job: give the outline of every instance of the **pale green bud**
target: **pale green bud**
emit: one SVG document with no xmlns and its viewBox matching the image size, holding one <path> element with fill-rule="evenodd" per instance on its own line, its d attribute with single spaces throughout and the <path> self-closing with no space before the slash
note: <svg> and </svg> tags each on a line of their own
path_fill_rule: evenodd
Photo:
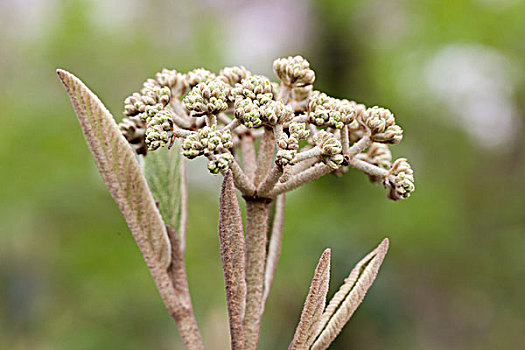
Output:
<svg viewBox="0 0 525 350">
<path fill-rule="evenodd" d="M 296 154 L 296 150 L 280 149 L 279 149 L 276 155 L 276 163 L 281 166 L 284 166 L 293 164 L 293 160 Z"/>
<path fill-rule="evenodd" d="M 400 158 L 393 163 L 392 167 L 389 172 L 390 176 L 386 182 L 385 180 L 385 185 L 388 189 L 388 198 L 395 200 L 399 200 L 408 198 L 415 189 L 413 171 L 409 163 L 404 158 Z"/>
<path fill-rule="evenodd" d="M 315 80 L 315 75 L 314 71 L 310 69 L 310 65 L 307 60 L 300 56 L 290 57 L 276 59 L 273 64 L 273 70 L 282 82 L 288 85 L 301 86 L 311 85 Z"/>
<path fill-rule="evenodd" d="M 245 79 L 252 74 L 243 66 L 234 66 L 232 67 L 226 67 L 221 70 L 218 78 L 233 87 L 237 84 L 241 83 L 243 79 Z"/>
<path fill-rule="evenodd" d="M 148 146 L 149 150 L 154 150 L 164 145 L 169 142 L 173 134 L 173 121 L 168 111 L 162 110 L 154 115 L 154 116 L 148 119 L 146 131 L 146 137 L 145 141 Z"/>
<path fill-rule="evenodd" d="M 238 119 L 240 123 L 249 128 L 259 127 L 262 123 L 258 106 L 249 98 L 237 100 L 234 105 L 234 116 Z"/>
<path fill-rule="evenodd" d="M 228 108 L 227 101 L 229 92 L 229 88 L 227 84 L 219 80 L 215 79 L 216 80 L 209 80 L 199 84 L 193 88 L 183 100 L 183 102 L 187 110 L 193 113 L 193 115 L 197 116 L 205 114 L 216 114 L 225 110 Z"/>
<path fill-rule="evenodd" d="M 317 147 L 321 149 L 322 153 L 321 155 L 323 162 L 334 169 L 339 168 L 342 164 L 344 159 L 342 155 L 342 147 L 341 142 L 334 137 L 331 133 L 321 130 L 314 137 L 314 141 Z"/>
<path fill-rule="evenodd" d="M 198 68 L 186 73 L 186 81 L 189 86 L 189 88 L 192 88 L 201 83 L 203 83 L 209 80 L 212 80 L 216 78 L 215 74 L 203 68 Z"/>
<path fill-rule="evenodd" d="M 156 80 L 158 84 L 162 87 L 166 87 L 170 89 L 172 95 L 176 98 L 180 98 L 188 89 L 188 84 L 186 80 L 186 76 L 174 70 L 163 69 L 162 71 L 156 74 Z"/>
</svg>

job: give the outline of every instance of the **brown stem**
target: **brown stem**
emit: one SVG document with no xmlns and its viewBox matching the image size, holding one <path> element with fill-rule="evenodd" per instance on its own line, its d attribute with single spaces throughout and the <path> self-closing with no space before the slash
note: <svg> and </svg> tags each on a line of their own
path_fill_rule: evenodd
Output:
<svg viewBox="0 0 525 350">
<path fill-rule="evenodd" d="M 270 128 L 265 128 L 263 137 L 259 148 L 257 162 L 257 169 L 255 175 L 255 180 L 254 182 L 256 186 L 263 180 L 271 166 L 275 144 L 275 138 L 273 130 Z"/>
<path fill-rule="evenodd" d="M 256 350 L 260 327 L 262 312 L 262 300 L 264 288 L 264 273 L 266 254 L 266 247 L 269 209 L 270 201 L 258 199 L 246 199 L 246 211 L 247 215 L 246 232 L 246 281 L 247 285 L 246 304 L 246 309 L 243 323 L 245 336 L 245 350 Z"/>
<path fill-rule="evenodd" d="M 242 155 L 244 171 L 250 180 L 253 181 L 254 179 L 256 168 L 257 167 L 255 150 L 253 137 L 251 133 L 247 133 L 240 136 L 240 147 Z"/>
<path fill-rule="evenodd" d="M 279 180 L 279 179 L 283 174 L 283 167 L 279 165 L 275 164 L 272 168 L 268 173 L 264 180 L 257 189 L 257 195 L 263 197 L 264 197 L 273 189 L 275 185 Z"/>
<path fill-rule="evenodd" d="M 189 350 L 203 350 L 205 349 L 196 321 L 193 311 L 186 273 L 185 263 L 176 232 L 173 228 L 166 226 L 172 249 L 172 260 L 167 272 L 161 275 L 162 279 L 156 278 L 156 284 L 170 314 L 174 318 L 185 346 Z"/>
</svg>

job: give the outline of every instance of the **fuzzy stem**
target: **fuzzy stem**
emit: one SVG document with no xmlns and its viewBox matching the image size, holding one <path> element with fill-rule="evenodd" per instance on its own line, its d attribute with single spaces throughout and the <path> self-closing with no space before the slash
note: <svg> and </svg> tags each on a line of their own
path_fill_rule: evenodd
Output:
<svg viewBox="0 0 525 350">
<path fill-rule="evenodd" d="M 251 133 L 247 133 L 240 136 L 240 147 L 242 155 L 243 165 L 244 170 L 249 179 L 253 181 L 255 175 L 255 171 L 257 166 L 256 161 L 256 157 L 253 137 Z"/>
<path fill-rule="evenodd" d="M 297 153 L 294 158 L 294 162 L 296 162 L 297 163 L 307 159 L 320 156 L 322 152 L 321 148 L 320 148 L 316 146 L 308 150 Z"/>
<path fill-rule="evenodd" d="M 265 270 L 265 279 L 262 306 L 262 311 L 264 311 L 265 304 L 268 297 L 280 256 L 281 250 L 283 230 L 284 229 L 285 193 L 277 197 L 273 222 L 267 258 Z"/>
<path fill-rule="evenodd" d="M 180 245 L 182 253 L 184 255 L 186 244 L 186 236 L 188 220 L 188 196 L 187 187 L 186 164 L 186 159 L 181 156 L 180 163 L 180 179 L 181 201 L 181 206 L 179 228 Z"/>
<path fill-rule="evenodd" d="M 228 130 L 232 131 L 233 130 L 238 126 L 240 125 L 240 123 L 238 119 L 234 119 L 226 125 L 223 129 L 224 130 Z"/>
<path fill-rule="evenodd" d="M 310 158 L 305 160 L 304 160 L 292 166 L 289 172 L 290 175 L 294 175 L 299 173 L 313 166 L 318 160 L 319 159 L 314 158 Z"/>
<path fill-rule="evenodd" d="M 248 177 L 241 168 L 235 158 L 234 161 L 230 164 L 230 168 L 232 171 L 234 181 L 236 188 L 240 190 L 244 196 L 254 196 L 255 192 L 255 187 Z"/>
<path fill-rule="evenodd" d="M 268 194 L 268 197 L 273 198 L 278 195 L 292 190 L 297 188 L 326 174 L 330 173 L 333 169 L 327 165 L 323 163 L 317 163 L 315 166 L 311 167 L 304 171 L 298 174 L 293 176 L 287 181 L 283 183 L 276 185 L 274 189 Z"/>
<path fill-rule="evenodd" d="M 273 152 L 275 147 L 275 138 L 273 130 L 269 128 L 265 128 L 263 138 L 260 145 L 258 154 L 257 163 L 257 167 L 255 175 L 255 180 L 254 182 L 256 186 L 263 180 L 271 166 L 273 156 Z"/>
<path fill-rule="evenodd" d="M 227 125 L 232 122 L 232 120 L 226 113 L 222 112 L 221 112 L 217 115 L 218 121 L 219 121 L 224 124 Z"/>
<path fill-rule="evenodd" d="M 257 189 L 257 195 L 261 197 L 265 197 L 274 187 L 275 185 L 279 180 L 279 179 L 283 174 L 283 170 L 282 166 L 275 164 L 269 172 L 263 181 Z"/>
<path fill-rule="evenodd" d="M 353 158 L 353 157 L 361 152 L 372 144 L 372 141 L 369 135 L 364 135 L 360 140 L 355 143 L 348 149 L 348 153 L 347 154 L 349 158 Z"/>
<path fill-rule="evenodd" d="M 364 161 L 357 159 L 353 158 L 349 160 L 349 166 L 353 167 L 366 173 L 369 175 L 379 177 L 383 177 L 388 176 L 389 173 L 388 170 L 381 168 Z"/>
<path fill-rule="evenodd" d="M 279 92 L 276 100 L 279 101 L 281 101 L 286 104 L 288 102 L 291 90 L 291 87 L 288 85 L 281 82 L 279 89 Z"/>
<path fill-rule="evenodd" d="M 342 132 L 341 137 L 342 150 L 343 154 L 349 154 L 349 145 L 350 141 L 349 138 L 349 134 L 348 125 L 345 125 L 343 128 Z"/>
<path fill-rule="evenodd" d="M 175 299 L 175 305 L 166 302 L 168 310 L 175 321 L 184 344 L 188 350 L 203 350 L 205 349 L 196 321 L 193 311 L 186 273 L 185 263 L 176 232 L 171 227 L 167 226 L 167 231 L 170 241 L 172 249 L 172 261 L 166 272 L 170 279 L 162 283 L 158 290 L 163 294 L 162 290 L 169 287 L 165 284 L 169 284 L 172 290 L 171 295 L 168 299 Z"/>
<path fill-rule="evenodd" d="M 246 309 L 243 323 L 245 335 L 245 350 L 256 350 L 260 329 L 260 325 L 262 313 L 262 299 L 264 287 L 264 273 L 266 254 L 266 247 L 268 224 L 269 208 L 270 202 L 267 200 L 246 200 L 246 213 L 247 217 L 246 228 L 246 282 L 247 286 L 246 303 Z"/>
<path fill-rule="evenodd" d="M 216 115 L 212 114 L 207 114 L 205 117 L 206 122 L 207 126 L 212 127 L 213 125 L 217 125 L 217 119 Z"/>
</svg>

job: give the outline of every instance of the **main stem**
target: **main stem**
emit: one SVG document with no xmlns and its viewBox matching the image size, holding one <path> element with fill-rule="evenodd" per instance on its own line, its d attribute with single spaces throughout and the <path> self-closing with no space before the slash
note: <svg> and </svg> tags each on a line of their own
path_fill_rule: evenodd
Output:
<svg viewBox="0 0 525 350">
<path fill-rule="evenodd" d="M 259 335 L 262 312 L 262 301 L 264 289 L 264 275 L 266 255 L 266 248 L 268 225 L 268 221 L 270 201 L 266 199 L 250 198 L 246 200 L 247 223 L 246 224 L 246 280 L 247 288 L 245 317 L 243 323 L 245 335 L 245 350 L 256 350 Z"/>
</svg>

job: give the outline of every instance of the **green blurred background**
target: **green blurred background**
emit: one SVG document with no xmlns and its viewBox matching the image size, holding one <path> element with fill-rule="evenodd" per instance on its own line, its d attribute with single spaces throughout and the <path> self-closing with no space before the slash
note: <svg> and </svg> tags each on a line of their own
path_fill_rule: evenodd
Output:
<svg viewBox="0 0 525 350">
<path fill-rule="evenodd" d="M 407 156 L 415 170 L 417 190 L 409 200 L 396 203 L 387 200 L 383 188 L 370 184 L 364 175 L 353 170 L 340 179 L 330 175 L 289 194 L 283 252 L 263 323 L 261 349 L 285 349 L 291 338 L 318 258 L 325 247 L 333 247 L 331 293 L 337 288 L 353 265 L 385 236 L 390 237 L 391 248 L 374 287 L 331 349 L 517 349 L 525 347 L 525 139 L 525 2 L 518 0 L 377 1 L 321 0 L 313 1 L 289 0 L 245 1 L 1 0 L 0 15 L 0 349 L 182 349 L 178 334 L 157 292 L 124 221 L 96 169 L 68 99 L 54 72 L 58 66 L 74 73 L 99 95 L 118 120 L 121 116 L 122 100 L 163 67 L 185 71 L 202 66 L 217 71 L 224 65 L 244 64 L 249 70 L 270 75 L 273 58 L 302 53 L 317 72 L 316 88 L 336 96 L 389 107 L 405 130 L 405 141 L 391 148 L 395 157 Z M 210 349 L 224 349 L 228 343 L 223 283 L 217 240 L 217 203 L 220 178 L 207 174 L 203 162 L 190 162 L 190 220 L 187 257 L 190 286 L 198 320 Z"/>
</svg>

